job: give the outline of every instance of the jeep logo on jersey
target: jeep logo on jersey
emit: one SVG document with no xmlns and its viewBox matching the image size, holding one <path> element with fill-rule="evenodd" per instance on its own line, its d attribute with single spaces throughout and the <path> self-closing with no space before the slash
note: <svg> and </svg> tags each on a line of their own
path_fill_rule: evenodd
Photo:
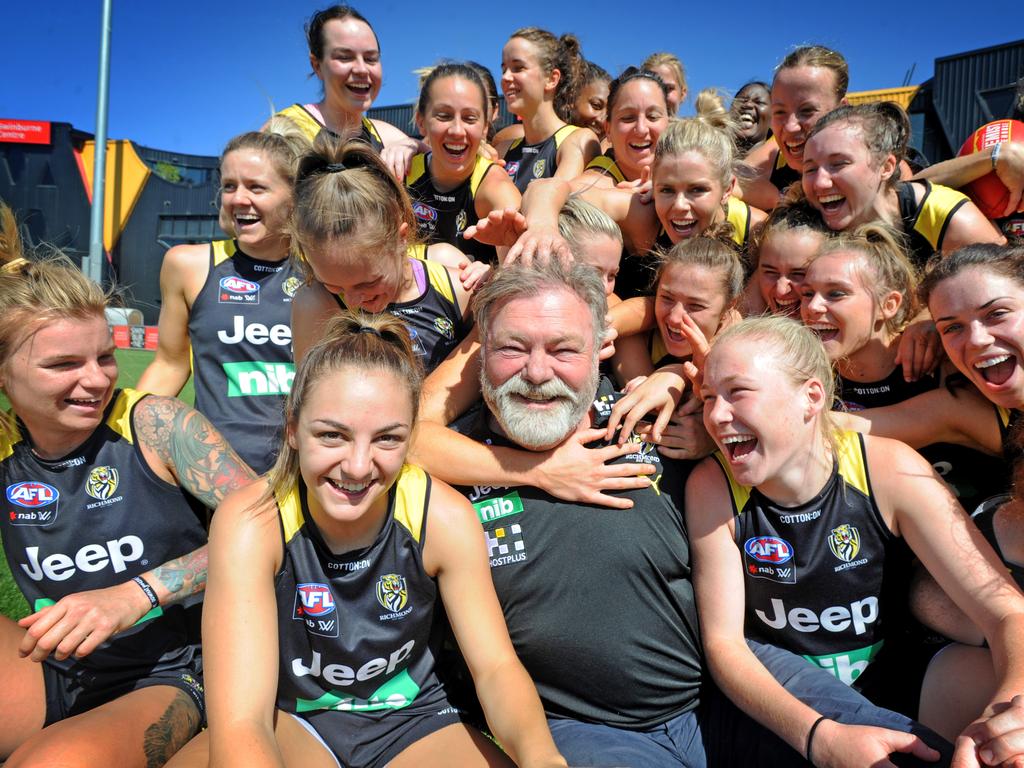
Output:
<svg viewBox="0 0 1024 768">
<path fill-rule="evenodd" d="M 237 276 L 227 276 L 220 279 L 219 284 L 218 303 L 233 303 L 258 304 L 260 287 L 258 283 L 252 282 Z"/>
<path fill-rule="evenodd" d="M 775 564 L 785 563 L 793 557 L 793 549 L 791 545 L 781 538 L 770 536 L 748 538 L 744 545 L 745 553 L 759 562 Z"/>
<path fill-rule="evenodd" d="M 798 632 L 805 633 L 812 633 L 822 629 L 828 632 L 837 633 L 844 632 L 852 627 L 856 636 L 867 632 L 870 625 L 879 619 L 878 599 L 872 595 L 862 600 L 855 601 L 848 606 L 832 606 L 824 608 L 820 614 L 809 608 L 797 607 L 787 610 L 782 600 L 774 597 L 770 602 L 773 615 L 769 617 L 766 612 L 756 608 L 755 613 L 760 620 L 773 629 L 780 630 L 788 625 Z"/>
<path fill-rule="evenodd" d="M 39 546 L 28 547 L 24 550 L 29 563 L 22 563 L 21 567 L 32 580 L 41 582 L 44 578 L 54 581 L 64 581 L 70 578 L 79 570 L 87 572 L 98 572 L 110 565 L 115 573 L 120 573 L 126 570 L 128 563 L 140 560 L 144 551 L 144 545 L 140 537 L 130 535 L 119 539 L 109 540 L 102 544 L 87 544 L 79 549 L 74 555 L 59 553 L 52 554 L 39 561 Z"/>
<path fill-rule="evenodd" d="M 8 501 L 21 507 L 32 509 L 49 505 L 59 500 L 59 490 L 45 483 L 30 481 L 26 481 L 8 486 L 6 492 Z"/>
<path fill-rule="evenodd" d="M 377 584 L 376 591 L 377 599 L 381 606 L 393 613 L 398 613 L 405 607 L 408 599 L 407 583 L 404 577 L 400 575 L 391 573 L 380 577 Z"/>
<path fill-rule="evenodd" d="M 115 492 L 118 486 L 119 478 L 119 474 L 117 470 L 109 466 L 100 466 L 91 470 L 85 486 L 86 492 L 93 498 L 100 500 L 104 500 L 110 498 Z"/>
<path fill-rule="evenodd" d="M 428 223 L 432 223 L 436 221 L 438 217 L 437 211 L 433 208 L 421 202 L 416 202 L 413 206 L 413 211 L 416 218 L 420 221 Z"/>
<path fill-rule="evenodd" d="M 328 637 L 338 637 L 339 633 L 338 620 L 334 598 L 328 586 L 321 583 L 305 583 L 297 585 L 293 615 L 293 619 L 302 620 L 310 633 Z"/>
<path fill-rule="evenodd" d="M 269 328 L 260 322 L 246 323 L 243 315 L 234 315 L 230 332 L 223 330 L 218 331 L 218 339 L 225 344 L 240 344 L 243 340 L 254 345 L 262 345 L 268 342 L 280 346 L 289 346 L 293 340 L 290 327 L 284 324 L 276 324 Z"/>
<path fill-rule="evenodd" d="M 831 530 L 828 542 L 831 550 L 835 557 L 845 562 L 851 562 L 856 557 L 860 550 L 860 536 L 857 528 L 849 524 L 842 524 Z"/>
<path fill-rule="evenodd" d="M 291 666 L 292 673 L 297 677 L 311 676 L 320 677 L 332 686 L 348 686 L 357 681 L 364 682 L 385 673 L 389 675 L 395 672 L 399 665 L 409 657 L 415 645 L 415 641 L 411 640 L 386 657 L 374 658 L 361 665 L 357 671 L 346 665 L 335 663 L 322 666 L 320 652 L 313 651 L 311 662 L 307 665 L 300 658 L 292 659 Z"/>
</svg>

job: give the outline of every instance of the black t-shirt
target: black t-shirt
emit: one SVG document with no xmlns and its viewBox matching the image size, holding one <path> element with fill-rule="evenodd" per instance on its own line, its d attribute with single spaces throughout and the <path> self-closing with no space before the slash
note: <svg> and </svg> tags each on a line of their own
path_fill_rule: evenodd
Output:
<svg viewBox="0 0 1024 768">
<path fill-rule="evenodd" d="M 680 504 L 686 475 L 692 465 L 661 460 L 653 445 L 636 440 L 636 452 L 616 461 L 655 464 L 654 487 L 622 493 L 635 501 L 630 511 L 560 501 L 537 488 L 465 487 L 460 489 L 473 504 L 484 527 L 493 579 L 515 649 L 537 686 L 547 715 L 642 730 L 698 707 L 702 657 L 691 575 L 688 537 Z M 480 441 L 503 445 L 511 444 L 488 428 L 485 408 L 457 423 L 454 428 Z M 603 380 L 594 406 L 596 424 L 615 397 L 610 382 Z"/>
</svg>

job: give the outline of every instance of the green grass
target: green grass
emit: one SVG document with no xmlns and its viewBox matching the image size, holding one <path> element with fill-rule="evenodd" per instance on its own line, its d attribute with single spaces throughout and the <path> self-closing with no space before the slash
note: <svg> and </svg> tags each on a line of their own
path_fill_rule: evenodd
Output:
<svg viewBox="0 0 1024 768">
<path fill-rule="evenodd" d="M 12 580 L 6 557 L 0 557 L 0 614 L 15 618 L 20 618 L 29 612 L 27 604 Z M 133 387 L 154 356 L 154 352 L 143 350 L 119 350 L 116 353 L 119 370 L 118 386 L 123 387 Z M 194 390 L 190 379 L 181 393 L 181 399 L 191 405 L 194 401 Z M 7 410 L 10 406 L 6 398 L 0 392 L 0 409 Z"/>
</svg>

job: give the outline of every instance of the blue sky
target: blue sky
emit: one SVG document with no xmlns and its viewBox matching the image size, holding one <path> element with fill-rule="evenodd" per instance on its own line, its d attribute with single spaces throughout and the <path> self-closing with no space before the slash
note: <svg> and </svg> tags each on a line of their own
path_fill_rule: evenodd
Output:
<svg viewBox="0 0 1024 768">
<path fill-rule="evenodd" d="M 842 51 L 851 64 L 851 90 L 897 86 L 915 64 L 914 84 L 931 77 L 934 58 L 1019 39 L 1021 27 L 997 21 L 968 2 L 875 2 L 762 3 L 616 2 L 597 0 L 585 3 L 521 0 L 517 3 L 391 2 L 355 2 L 375 27 L 383 48 L 384 82 L 377 106 L 414 101 L 417 85 L 412 70 L 443 57 L 477 59 L 498 75 L 500 49 L 510 32 L 523 25 L 543 26 L 557 34 L 571 30 L 581 39 L 585 55 L 614 73 L 659 49 L 675 52 L 686 64 L 691 93 L 710 85 L 732 90 L 751 78 L 768 79 L 775 64 L 793 45 L 820 42 Z M 275 107 L 317 99 L 317 81 L 310 79 L 302 25 L 321 2 L 182 0 L 175 3 L 114 0 L 109 135 L 159 149 L 216 155 L 231 136 L 260 125 Z M 4 10 L 5 73 L 0 91 L 0 117 L 60 121 L 93 132 L 95 119 L 100 17 L 100 0 L 11 1 Z"/>
</svg>

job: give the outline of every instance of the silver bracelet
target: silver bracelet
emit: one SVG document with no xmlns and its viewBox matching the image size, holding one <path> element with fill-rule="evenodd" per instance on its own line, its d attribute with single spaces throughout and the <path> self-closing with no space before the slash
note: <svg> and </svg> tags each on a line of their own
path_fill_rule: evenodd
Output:
<svg viewBox="0 0 1024 768">
<path fill-rule="evenodd" d="M 991 166 L 993 171 L 996 170 L 998 158 L 1002 147 L 1002 142 L 1001 142 L 994 145 L 990 156 L 991 158 Z"/>
</svg>

